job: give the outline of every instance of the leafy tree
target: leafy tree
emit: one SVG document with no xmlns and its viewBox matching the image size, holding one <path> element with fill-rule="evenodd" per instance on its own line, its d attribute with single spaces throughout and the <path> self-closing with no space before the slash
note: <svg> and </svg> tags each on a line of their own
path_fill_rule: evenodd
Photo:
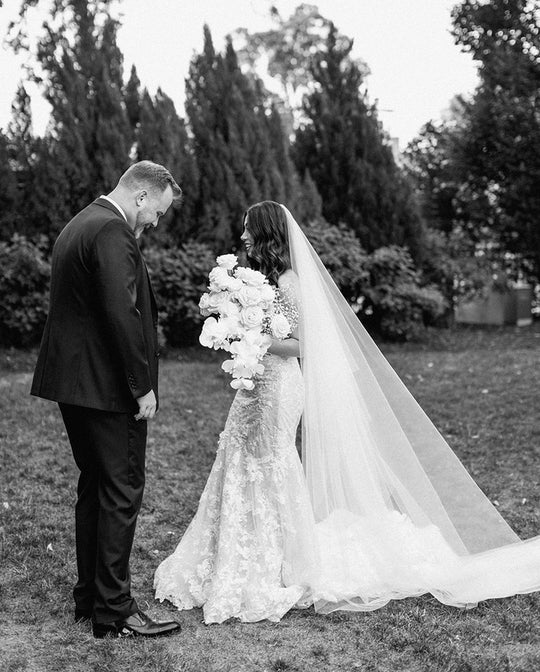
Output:
<svg viewBox="0 0 540 672">
<path fill-rule="evenodd" d="M 491 286 L 494 274 L 504 260 L 504 253 L 495 223 L 498 214 L 485 193 L 475 192 L 471 188 L 468 165 L 464 157 L 464 149 L 469 137 L 468 103 L 458 97 L 453 102 L 443 121 L 427 123 L 416 138 L 409 144 L 404 153 L 404 167 L 416 190 L 423 217 L 428 226 L 424 239 L 425 252 L 422 258 L 422 269 L 427 280 L 437 284 L 442 290 L 450 308 L 459 297 L 469 297 Z"/>
<path fill-rule="evenodd" d="M 267 73 L 279 82 L 279 91 L 287 109 L 295 111 L 300 108 L 303 95 L 313 92 L 313 84 L 311 68 L 313 55 L 325 49 L 329 33 L 332 29 L 332 22 L 321 15 L 316 5 L 301 3 L 288 18 L 282 17 L 276 7 L 272 6 L 269 13 L 274 26 L 268 30 L 250 34 L 245 28 L 239 29 L 234 34 L 235 43 L 239 44 L 238 51 L 239 61 L 256 72 L 263 58 L 267 64 Z M 354 63 L 365 77 L 370 71 L 364 61 L 355 58 Z M 337 42 L 347 41 L 346 36 L 336 33 Z"/>
<path fill-rule="evenodd" d="M 324 51 L 313 56 L 312 73 L 315 91 L 305 98 L 304 111 L 307 120 L 297 131 L 294 152 L 295 163 L 303 176 L 308 170 L 322 198 L 322 213 L 326 220 L 332 223 L 342 222 L 355 231 L 364 248 L 370 251 L 387 244 L 408 245 L 416 258 L 420 253 L 422 228 L 409 187 L 396 165 L 389 144 L 381 131 L 375 108 L 361 92 L 363 72 L 350 57 L 352 40 L 338 40 L 336 30 L 332 25 Z"/>
<path fill-rule="evenodd" d="M 479 64 L 480 83 L 466 110 L 468 126 L 462 150 L 462 159 L 466 165 L 467 183 L 471 199 L 483 205 L 485 216 L 504 249 L 521 255 L 531 274 L 540 277 L 540 230 L 537 223 L 540 218 L 540 120 L 538 113 L 540 102 L 540 3 L 530 0 L 496 0 L 486 3 L 475 0 L 464 0 L 452 10 L 453 32 L 457 44 L 470 53 Z"/>
</svg>

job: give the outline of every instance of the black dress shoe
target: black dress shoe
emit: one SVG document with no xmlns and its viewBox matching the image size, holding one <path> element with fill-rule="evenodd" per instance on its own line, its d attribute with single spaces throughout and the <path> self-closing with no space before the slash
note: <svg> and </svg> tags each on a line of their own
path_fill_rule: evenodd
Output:
<svg viewBox="0 0 540 672">
<path fill-rule="evenodd" d="M 141 611 L 139 611 L 126 618 L 112 623 L 103 624 L 99 623 L 93 623 L 93 635 L 97 638 L 103 638 L 109 635 L 116 638 L 139 637 L 154 637 L 167 635 L 180 631 L 181 627 L 179 623 L 174 621 L 155 622 L 148 615 Z"/>
</svg>

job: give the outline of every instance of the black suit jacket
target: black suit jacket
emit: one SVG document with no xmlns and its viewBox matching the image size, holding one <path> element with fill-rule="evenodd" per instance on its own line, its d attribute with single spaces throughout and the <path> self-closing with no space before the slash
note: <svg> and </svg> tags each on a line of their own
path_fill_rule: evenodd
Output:
<svg viewBox="0 0 540 672">
<path fill-rule="evenodd" d="M 157 309 L 146 267 L 133 232 L 117 209 L 107 200 L 99 198 L 72 219 L 60 233 L 53 249 L 49 315 L 46 323 L 31 390 L 34 395 L 55 401 L 114 412 L 137 412 L 136 399 L 153 389 L 157 396 L 158 368 Z"/>
</svg>

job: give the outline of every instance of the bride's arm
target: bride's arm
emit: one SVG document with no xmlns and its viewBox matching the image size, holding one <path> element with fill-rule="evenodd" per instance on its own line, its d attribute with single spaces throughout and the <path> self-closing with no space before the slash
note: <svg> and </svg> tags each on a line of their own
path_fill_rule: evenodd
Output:
<svg viewBox="0 0 540 672">
<path fill-rule="evenodd" d="M 275 355 L 285 358 L 293 357 L 300 358 L 299 332 L 297 324 L 294 324 L 294 329 L 288 338 L 282 340 L 273 338 L 272 343 L 268 350 L 269 353 Z M 280 276 L 278 283 L 279 288 L 285 291 L 291 313 L 298 315 L 297 294 L 297 277 L 293 271 L 289 270 Z"/>
<path fill-rule="evenodd" d="M 298 338 L 293 333 L 289 338 L 281 340 L 273 338 L 270 346 L 268 350 L 269 353 L 285 358 L 294 357 L 300 357 L 300 347 Z"/>
</svg>

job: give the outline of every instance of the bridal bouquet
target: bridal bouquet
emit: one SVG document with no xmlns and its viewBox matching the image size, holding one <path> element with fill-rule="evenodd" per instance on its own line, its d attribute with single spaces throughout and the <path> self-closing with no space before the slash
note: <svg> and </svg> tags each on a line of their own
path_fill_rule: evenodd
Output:
<svg viewBox="0 0 540 672">
<path fill-rule="evenodd" d="M 283 315 L 272 310 L 272 305 L 275 298 L 275 291 L 263 274 L 253 269 L 238 266 L 237 256 L 230 254 L 216 257 L 217 266 L 210 271 L 208 292 L 203 294 L 199 303 L 201 314 L 206 317 L 199 340 L 202 345 L 209 348 L 225 350 L 231 354 L 231 358 L 222 363 L 222 369 L 233 376 L 231 386 L 235 389 L 254 389 L 253 375 L 263 373 L 264 367 L 261 361 L 271 343 L 271 336 L 282 339 L 287 337 L 291 331 L 289 322 Z"/>
</svg>

